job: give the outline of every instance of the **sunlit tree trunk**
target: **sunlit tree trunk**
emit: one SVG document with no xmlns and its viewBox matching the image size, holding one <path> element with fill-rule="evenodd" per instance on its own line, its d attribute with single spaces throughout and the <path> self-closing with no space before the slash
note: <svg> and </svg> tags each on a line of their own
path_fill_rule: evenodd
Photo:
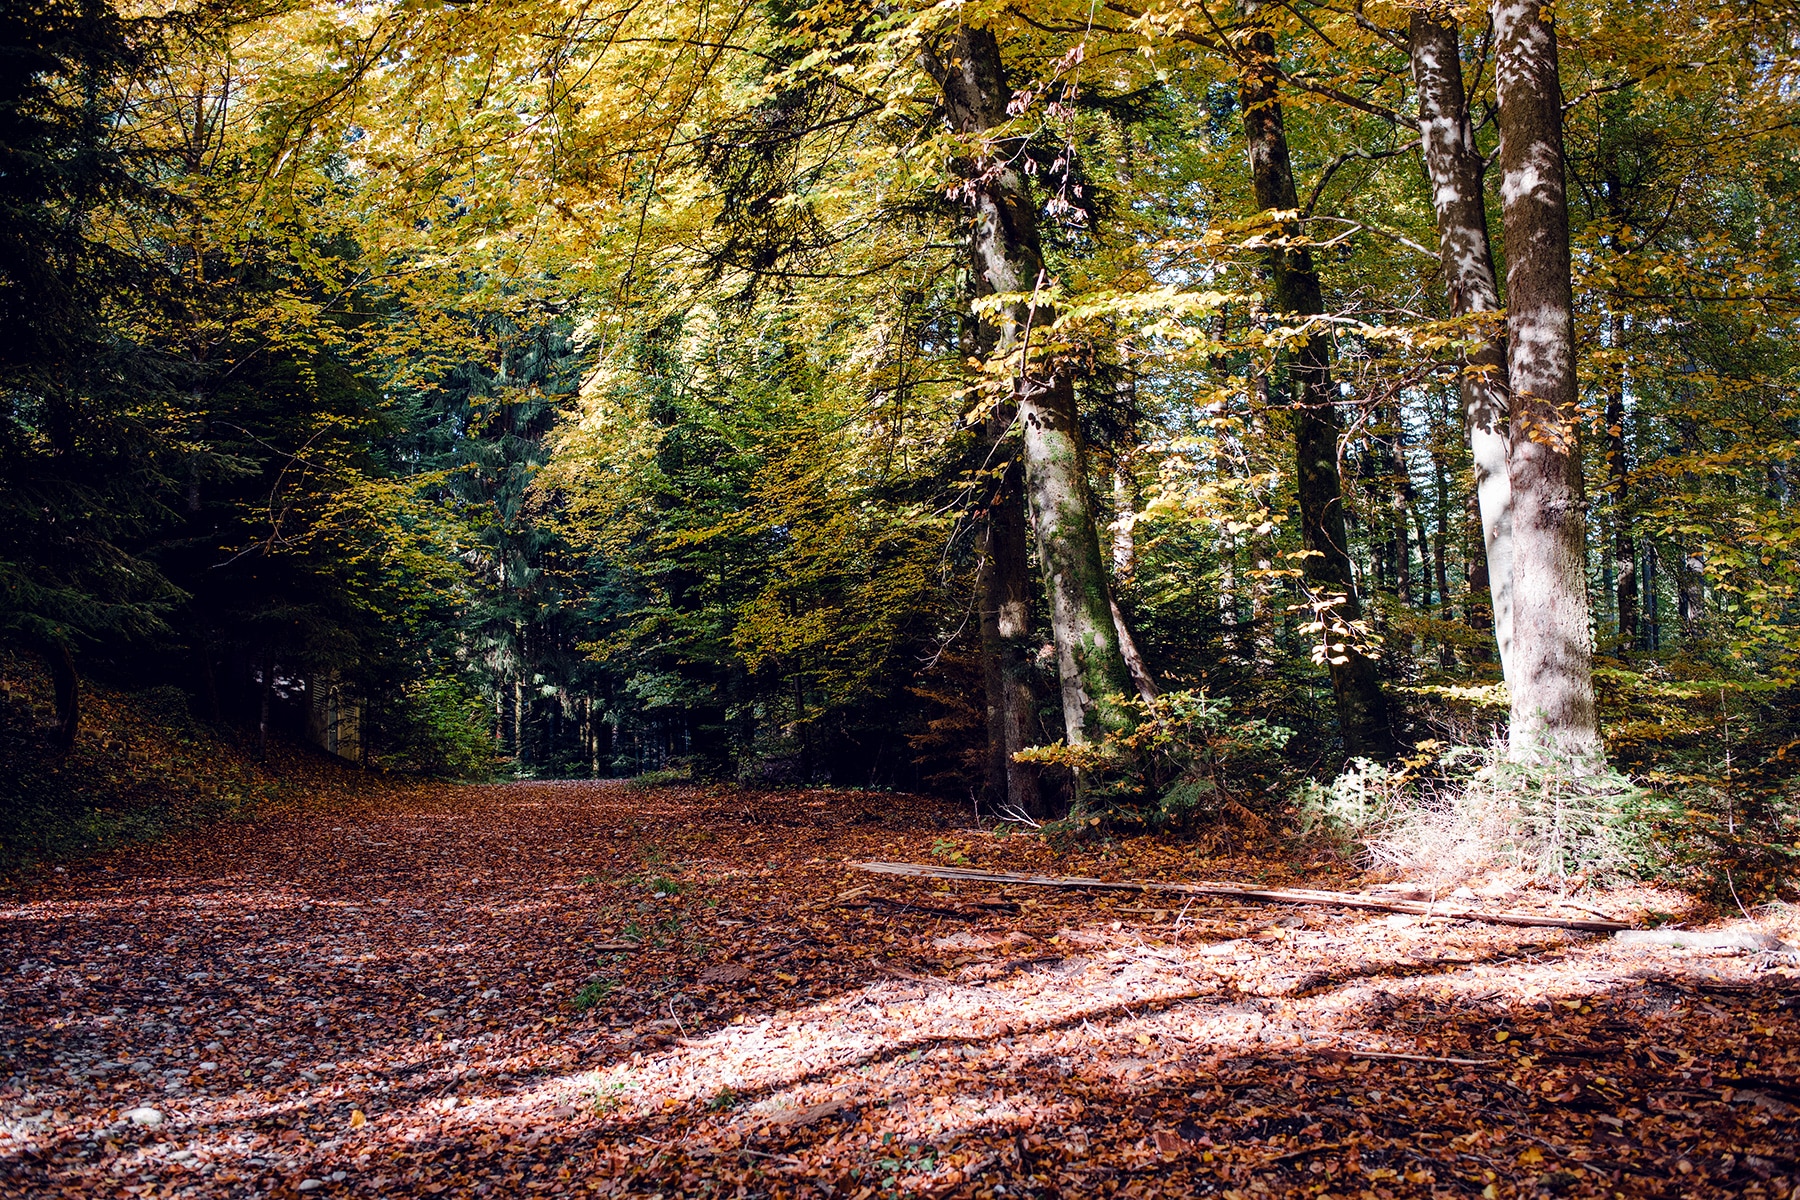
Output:
<svg viewBox="0 0 1800 1200">
<path fill-rule="evenodd" d="M 1348 621 L 1362 618 L 1349 555 L 1337 456 L 1342 429 L 1329 367 L 1330 340 L 1318 333 L 1290 347 L 1287 369 L 1291 386 L 1297 462 L 1296 482 L 1307 561 L 1307 580 L 1314 592 L 1343 596 L 1336 613 Z M 1279 98 L 1273 36 L 1260 30 L 1248 38 L 1240 91 L 1255 204 L 1263 211 L 1296 212 L 1299 208 Z M 1351 640 L 1328 653 L 1328 666 L 1347 755 L 1381 757 L 1390 754 L 1393 744 L 1386 698 L 1379 685 L 1375 661 Z M 1324 314 L 1321 285 L 1308 250 L 1274 247 L 1266 253 L 1273 317 L 1287 322 Z M 1302 231 L 1285 222 L 1292 236 Z"/>
<path fill-rule="evenodd" d="M 1002 154 L 972 182 L 977 280 L 983 293 L 1035 297 L 1013 301 L 991 316 L 998 330 L 996 352 L 1020 359 L 1012 368 L 1012 398 L 1021 428 L 1025 491 L 1043 572 L 1060 679 L 1066 738 L 1071 745 L 1097 744 L 1111 731 L 1129 727 L 1130 715 L 1122 700 L 1134 690 L 1115 627 L 1109 585 L 1090 493 L 1073 386 L 1067 372 L 1052 364 L 1031 364 L 1028 346 L 1030 329 L 1047 327 L 1055 318 L 1051 307 L 1036 297 L 1045 281 L 1036 212 L 1023 175 Z M 992 31 L 963 26 L 950 34 L 942 53 L 927 55 L 927 66 L 939 84 L 952 125 L 961 133 L 980 135 L 1006 124 L 1010 92 Z"/>
<path fill-rule="evenodd" d="M 1619 642 L 1622 649 L 1634 647 L 1638 639 L 1638 588 L 1635 547 L 1628 507 L 1629 499 L 1629 469 L 1625 444 L 1624 367 L 1616 364 L 1608 384 L 1605 416 L 1606 436 L 1606 462 L 1613 509 L 1613 561 Z M 1616 316 L 1608 319 L 1615 347 L 1617 342 Z"/>
<path fill-rule="evenodd" d="M 1421 143 L 1437 217 L 1441 258 L 1451 309 L 1456 316 L 1497 312 L 1501 308 L 1483 193 L 1483 165 L 1468 115 L 1457 23 L 1451 18 L 1416 9 L 1411 16 L 1410 39 L 1412 69 L 1417 89 Z M 1508 406 L 1506 347 L 1502 339 L 1482 339 L 1467 350 L 1459 379 L 1465 434 L 1471 449 L 1475 490 L 1486 561 L 1486 582 L 1491 598 L 1492 625 L 1504 674 L 1507 678 L 1513 638 L 1512 507 L 1505 422 Z"/>
<path fill-rule="evenodd" d="M 1496 0 L 1494 9 L 1508 321 L 1509 473 L 1513 510 L 1513 655 L 1507 678 L 1512 700 L 1510 739 L 1514 756 L 1528 757 L 1548 745 L 1582 757 L 1600 754 L 1592 674 L 1585 575 L 1585 500 L 1576 415 L 1577 390 L 1560 82 L 1555 29 L 1540 0 Z"/>
</svg>

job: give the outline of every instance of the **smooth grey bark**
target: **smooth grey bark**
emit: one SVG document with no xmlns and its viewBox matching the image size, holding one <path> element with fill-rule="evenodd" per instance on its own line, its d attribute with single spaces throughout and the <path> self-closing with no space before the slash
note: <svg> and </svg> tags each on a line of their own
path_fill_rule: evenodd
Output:
<svg viewBox="0 0 1800 1200">
<path fill-rule="evenodd" d="M 1056 319 L 1051 306 L 1042 302 L 1016 298 L 988 317 L 997 328 L 996 353 L 1017 356 L 1012 395 L 1021 429 L 1025 492 L 1044 578 L 1059 673 L 1066 740 L 1071 746 L 1098 745 L 1109 732 L 1126 729 L 1133 723 L 1123 701 L 1134 689 L 1115 628 L 1109 585 L 1089 488 L 1072 382 L 1067 372 L 1050 364 L 1033 370 L 1027 345 L 1031 328 L 1043 328 Z M 1045 280 L 1037 216 L 1024 176 L 1002 154 L 971 171 L 969 199 L 974 209 L 976 284 L 983 295 L 1034 296 Z M 950 123 L 959 133 L 981 135 L 1006 124 L 1011 95 L 993 32 L 964 26 L 949 34 L 941 52 L 927 52 L 924 65 L 939 84 Z"/>
<path fill-rule="evenodd" d="M 1362 615 L 1349 556 L 1338 462 L 1342 426 L 1330 371 L 1329 337 L 1314 335 L 1293 346 L 1286 362 L 1296 443 L 1297 491 L 1301 514 L 1308 584 L 1317 592 L 1343 596 L 1336 614 L 1349 621 L 1359 620 Z M 1254 198 L 1261 211 L 1297 212 L 1299 208 L 1279 97 L 1273 36 L 1259 29 L 1248 38 L 1239 89 Z M 1352 757 L 1385 758 L 1394 750 L 1387 700 L 1380 686 L 1374 660 L 1351 641 L 1326 657 L 1346 751 Z M 1291 322 L 1324 314 L 1321 284 L 1308 249 L 1274 245 L 1265 252 L 1272 317 Z M 1288 221 L 1280 231 L 1294 238 L 1301 235 L 1297 223 Z"/>
<path fill-rule="evenodd" d="M 1459 30 L 1454 19 L 1415 9 L 1410 18 L 1410 58 L 1417 91 L 1422 152 L 1431 185 L 1439 233 L 1441 259 L 1451 310 L 1457 316 L 1498 312 L 1501 307 L 1483 192 L 1483 165 L 1470 122 L 1461 66 Z M 1471 451 L 1476 498 L 1486 559 L 1486 582 L 1491 599 L 1492 624 L 1504 678 L 1510 680 L 1513 635 L 1512 504 L 1509 473 L 1507 352 L 1503 339 L 1483 339 L 1467 349 L 1459 381 L 1465 432 Z"/>
<path fill-rule="evenodd" d="M 1513 509 L 1513 661 L 1508 680 L 1511 697 L 1511 754 L 1526 759 L 1549 747 L 1584 759 L 1601 754 L 1592 672 L 1585 567 L 1585 499 L 1576 409 L 1577 387 L 1561 93 L 1555 29 L 1540 0 L 1496 0 L 1493 7 L 1506 273 L 1509 404 L 1509 477 Z"/>
</svg>

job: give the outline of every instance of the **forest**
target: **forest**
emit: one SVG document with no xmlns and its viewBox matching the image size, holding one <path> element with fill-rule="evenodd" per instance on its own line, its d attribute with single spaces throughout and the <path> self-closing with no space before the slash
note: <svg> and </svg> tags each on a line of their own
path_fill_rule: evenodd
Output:
<svg viewBox="0 0 1800 1200">
<path fill-rule="evenodd" d="M 895 0 L 9 0 L 0 25 L 0 916 L 7 924 L 0 1177 L 75 1196 L 139 1171 L 143 1194 L 455 1194 L 1182 1195 L 1800 1195 L 1800 1163 L 1771 1131 L 1799 1109 L 1792 1002 L 1800 877 L 1800 11 L 1786 0 Z M 168 1089 L 185 1104 L 230 1081 L 242 1146 L 176 1150 L 159 1096 L 104 1117 L 102 1101 L 187 1051 L 227 1073 Z M 80 922 L 157 894 L 188 999 L 153 998 L 149 914 L 121 908 L 117 954 Z M 1546 1123 L 1503 1135 L 1476 1082 L 1503 1059 Z M 417 1070 L 419 1092 L 386 1118 L 342 1087 Z M 1422 1040 L 1344 1042 L 1341 993 Z M 1411 1119 L 1380 1147 L 1317 1087 Z M 1369 990 L 1430 969 L 1473 980 L 1455 994 Z M 1623 1079 L 1570 1075 L 1601 1044 L 1627 1046 Z M 1688 1092 L 1601 1107 L 1681 1065 Z M 918 1097 L 936 1089 L 992 1096 L 954 1120 Z M 201 894 L 261 912 L 260 948 Z M 114 984 L 166 1022 L 101 1015 Z M 1141 986 L 1068 974 L 1127 956 Z M 369 1043 L 382 1004 L 426 1013 Z M 862 1062 L 820 1092 L 806 1062 Z M 262 982 L 218 1000 L 196 977 Z M 882 1133 L 905 1093 L 925 1114 Z M 425 917 L 441 898 L 489 919 Z"/>
</svg>

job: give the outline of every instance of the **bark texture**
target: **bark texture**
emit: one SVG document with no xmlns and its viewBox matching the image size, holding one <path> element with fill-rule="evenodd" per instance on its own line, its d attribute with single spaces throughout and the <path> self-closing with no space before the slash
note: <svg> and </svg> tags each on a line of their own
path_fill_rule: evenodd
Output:
<svg viewBox="0 0 1800 1200">
<path fill-rule="evenodd" d="M 1307 578 L 1312 589 L 1345 597 L 1337 612 L 1347 620 L 1359 620 L 1362 614 L 1348 552 L 1337 452 L 1342 430 L 1330 370 L 1330 343 L 1326 336 L 1314 335 L 1292 347 L 1287 362 L 1296 443 L 1297 487 L 1307 559 Z M 1289 213 L 1299 209 L 1278 91 L 1273 36 L 1259 30 L 1250 36 L 1240 89 L 1251 178 L 1256 203 L 1261 210 Z M 1374 660 L 1351 644 L 1327 658 L 1346 754 L 1382 758 L 1392 753 L 1393 741 L 1386 698 L 1380 687 Z M 1321 283 L 1307 248 L 1276 246 L 1265 252 L 1273 315 L 1288 322 L 1324 314 Z M 1282 232 L 1297 238 L 1301 232 L 1297 221 L 1284 221 Z"/>
<path fill-rule="evenodd" d="M 1066 371 L 1031 365 L 1027 351 L 1030 330 L 1051 324 L 1055 314 L 1047 304 L 1016 300 L 993 315 L 999 355 L 1019 354 L 1012 395 L 1021 429 L 1024 487 L 1044 578 L 1057 659 L 1066 739 L 1071 746 L 1097 744 L 1111 730 L 1127 728 L 1131 717 L 1121 701 L 1135 689 L 1115 631 L 1109 584 L 1090 492 L 1072 382 Z M 971 181 L 977 287 L 982 294 L 1031 295 L 1043 281 L 1043 263 L 1036 213 L 1024 178 L 1003 153 L 979 163 Z M 980 135 L 1006 124 L 1010 96 L 996 39 L 990 30 L 962 27 L 951 34 L 941 52 L 926 55 L 926 66 L 940 86 L 950 122 L 961 133 Z"/>
<path fill-rule="evenodd" d="M 1493 9 L 1501 146 L 1503 219 L 1507 261 L 1508 365 L 1511 389 L 1509 474 L 1513 508 L 1513 664 L 1510 673 L 1512 754 L 1525 758 L 1550 745 L 1580 756 L 1599 754 L 1585 578 L 1585 499 L 1575 409 L 1577 394 L 1561 95 L 1555 29 L 1539 0 L 1496 0 Z"/>
<path fill-rule="evenodd" d="M 1037 766 L 1013 760 L 1018 751 L 1038 743 L 1041 737 L 1031 672 L 1029 565 L 1021 467 L 1015 459 L 1004 463 L 987 511 L 979 579 L 984 682 L 986 690 L 988 751 L 987 782 L 990 804 L 1014 806 L 1027 815 L 1041 814 L 1043 805 Z"/>
<path fill-rule="evenodd" d="M 1483 192 L 1483 165 L 1469 118 L 1461 65 L 1459 31 L 1454 19 L 1415 9 L 1410 18 L 1410 58 L 1418 96 L 1421 147 L 1433 194 L 1445 281 L 1452 312 L 1458 316 L 1498 312 L 1501 307 Z M 1485 339 L 1467 349 L 1459 383 L 1465 430 L 1471 450 L 1476 498 L 1487 564 L 1485 573 L 1503 676 L 1510 681 L 1513 637 L 1512 502 L 1509 474 L 1507 350 L 1503 340 Z"/>
</svg>

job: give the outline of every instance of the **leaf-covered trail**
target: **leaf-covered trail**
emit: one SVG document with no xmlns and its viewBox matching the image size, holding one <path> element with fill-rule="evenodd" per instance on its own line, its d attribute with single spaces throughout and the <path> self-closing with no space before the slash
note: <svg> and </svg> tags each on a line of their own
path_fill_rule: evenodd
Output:
<svg viewBox="0 0 1800 1200">
<path fill-rule="evenodd" d="M 1539 1195 L 1793 1196 L 1799 1180 L 1796 973 L 1767 959 L 1624 948 L 1583 935 L 1220 902 L 1156 911 L 1142 897 L 962 890 L 853 872 L 851 859 L 962 860 L 997 869 L 1301 882 L 1268 863 L 1196 859 L 1151 840 L 1056 854 L 1039 842 L 947 828 L 943 807 L 889 795 L 538 784 L 398 792 L 75 866 L 0 904 L 0 1193 L 37 1196 L 756 1195 Z"/>
</svg>

